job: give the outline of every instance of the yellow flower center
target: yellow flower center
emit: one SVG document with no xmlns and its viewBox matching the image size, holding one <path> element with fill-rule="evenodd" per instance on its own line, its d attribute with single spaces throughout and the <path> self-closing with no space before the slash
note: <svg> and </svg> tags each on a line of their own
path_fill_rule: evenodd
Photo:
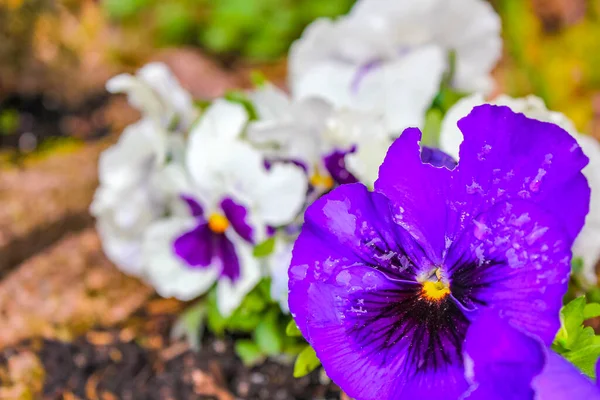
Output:
<svg viewBox="0 0 600 400">
<path fill-rule="evenodd" d="M 310 184 L 314 187 L 318 187 L 326 189 L 330 189 L 334 186 L 334 182 L 332 177 L 329 175 L 322 175 L 317 169 L 314 174 L 310 177 Z"/>
<path fill-rule="evenodd" d="M 209 227 L 213 232 L 218 233 L 224 233 L 227 229 L 229 226 L 229 222 L 225 216 L 217 213 L 214 213 L 209 216 L 208 223 Z"/>
<path fill-rule="evenodd" d="M 448 284 L 442 281 L 441 272 L 439 268 L 435 272 L 435 278 L 433 276 L 428 280 L 422 283 L 422 295 L 425 299 L 435 301 L 439 301 L 441 300 L 451 293 L 450 289 Z M 430 280 L 433 278 L 438 280 Z"/>
</svg>

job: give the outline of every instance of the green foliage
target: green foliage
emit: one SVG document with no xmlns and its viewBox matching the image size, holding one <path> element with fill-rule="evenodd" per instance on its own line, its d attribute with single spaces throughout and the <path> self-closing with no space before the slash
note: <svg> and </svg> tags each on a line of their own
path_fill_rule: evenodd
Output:
<svg viewBox="0 0 600 400">
<path fill-rule="evenodd" d="M 275 245 L 276 240 L 274 236 L 270 238 L 261 243 L 254 247 L 253 254 L 256 258 L 265 257 L 269 255 L 273 252 Z"/>
<path fill-rule="evenodd" d="M 321 365 L 321 363 L 317 356 L 315 351 L 310 345 L 306 345 L 300 353 L 297 358 L 294 367 L 294 377 L 299 378 L 304 376 L 308 374 L 317 368 Z"/>
<path fill-rule="evenodd" d="M 440 88 L 430 107 L 425 116 L 425 121 L 423 129 L 422 144 L 431 147 L 439 147 L 439 137 L 441 130 L 441 125 L 444 117 L 448 110 L 462 98 L 468 94 L 457 91 L 452 86 L 452 82 L 455 74 L 456 54 L 454 51 L 450 51 L 447 56 L 449 68 L 445 73 L 440 84 Z"/>
<path fill-rule="evenodd" d="M 294 320 L 290 320 L 286 328 L 286 335 L 293 337 L 301 337 L 302 335 Z"/>
<path fill-rule="evenodd" d="M 231 102 L 240 104 L 245 108 L 250 120 L 253 121 L 258 120 L 258 115 L 256 110 L 253 104 L 249 99 L 244 91 L 238 90 L 232 90 L 227 92 L 224 96 L 225 99 Z"/>
<path fill-rule="evenodd" d="M 282 325 L 279 320 L 279 311 L 276 309 L 272 309 L 263 320 L 261 320 L 254 331 L 254 337 L 257 344 L 263 353 L 272 356 L 281 353 L 283 349 L 283 333 Z"/>
<path fill-rule="evenodd" d="M 181 0 L 162 2 L 158 0 L 103 0 L 103 7 L 107 15 L 112 19 L 128 26 L 139 24 L 149 25 L 152 34 L 158 44 L 196 44 L 214 53 L 241 56 L 255 60 L 265 60 L 274 59 L 285 55 L 292 41 L 299 37 L 304 27 L 318 17 L 334 17 L 347 13 L 355 0 Z"/>
<path fill-rule="evenodd" d="M 243 340 L 241 339 L 236 341 L 235 346 L 235 351 L 245 365 L 252 366 L 260 363 L 264 361 L 265 357 L 260 347 L 252 340 Z"/>
<path fill-rule="evenodd" d="M 199 350 L 201 341 L 201 337 L 207 312 L 207 308 L 205 303 L 202 299 L 184 311 L 179 317 L 171 330 L 171 339 L 177 339 L 184 338 L 189 344 L 191 349 Z"/>
<path fill-rule="evenodd" d="M 232 334 L 240 334 L 251 339 L 237 339 L 235 347 L 236 352 L 246 365 L 253 365 L 262 361 L 268 356 L 273 356 L 285 354 L 295 357 L 306 345 L 301 336 L 297 337 L 286 336 L 286 329 L 291 318 L 282 313 L 278 303 L 270 298 L 270 280 L 264 279 L 245 297 L 240 307 L 233 312 L 231 316 L 224 318 L 218 311 L 216 301 L 216 290 L 212 289 L 207 298 L 207 327 L 217 335 Z"/>
<path fill-rule="evenodd" d="M 176 2 L 166 2 L 158 4 L 154 10 L 154 18 L 156 22 L 156 27 L 158 36 L 157 41 L 161 44 L 175 44 L 192 42 L 194 37 L 195 22 L 193 17 L 189 12 L 185 4 Z"/>
<path fill-rule="evenodd" d="M 12 134 L 16 132 L 19 126 L 19 114 L 17 110 L 11 109 L 0 110 L 0 134 L 4 134 L 8 135 Z"/>
<path fill-rule="evenodd" d="M 588 376 L 595 378 L 595 365 L 600 355 L 600 336 L 596 335 L 593 328 L 584 326 L 583 324 L 585 320 L 600 316 L 600 304 L 594 303 L 586 303 L 586 297 L 579 297 L 566 304 L 561 310 L 560 316 L 561 320 L 561 327 L 553 343 L 552 348 L 583 371 Z"/>
</svg>

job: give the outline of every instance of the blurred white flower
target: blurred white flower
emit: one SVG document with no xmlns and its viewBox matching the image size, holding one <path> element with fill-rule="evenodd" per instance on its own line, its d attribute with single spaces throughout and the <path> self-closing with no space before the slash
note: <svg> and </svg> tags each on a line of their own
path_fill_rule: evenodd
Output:
<svg viewBox="0 0 600 400">
<path fill-rule="evenodd" d="M 250 124 L 248 131 L 249 140 L 261 148 L 270 160 L 291 160 L 304 166 L 313 186 L 325 190 L 329 189 L 336 183 L 350 183 L 358 180 L 372 186 L 377 177 L 378 169 L 391 143 L 381 118 L 371 113 L 355 111 L 344 108 L 336 109 L 324 99 L 310 98 L 294 101 L 273 85 L 268 84 L 249 94 L 260 119 Z"/>
<path fill-rule="evenodd" d="M 173 296 L 183 300 L 189 300 L 203 294 L 217 281 L 217 304 L 222 315 L 230 315 L 262 276 L 260 260 L 253 256 L 253 247 L 267 238 L 272 227 L 282 226 L 293 220 L 303 207 L 307 190 L 307 179 L 302 169 L 294 165 L 277 163 L 267 167 L 261 154 L 241 138 L 248 120 L 246 112 L 242 106 L 218 99 L 207 110 L 190 135 L 185 161 L 184 165 L 172 164 L 165 168 L 166 179 L 174 184 L 173 188 L 187 209 L 152 224 L 147 233 L 144 249 L 147 279 L 163 297 Z"/>
<path fill-rule="evenodd" d="M 126 93 L 130 103 L 140 111 L 144 117 L 154 119 L 165 128 L 171 128 L 178 125 L 183 129 L 189 128 L 199 114 L 194 106 L 192 97 L 186 90 L 182 88 L 176 78 L 164 63 L 154 62 L 143 66 L 135 75 L 123 74 L 118 75 L 109 80 L 106 85 L 107 90 L 112 93 Z"/>
<path fill-rule="evenodd" d="M 164 214 L 166 200 L 157 188 L 156 174 L 158 160 L 163 159 L 168 147 L 159 150 L 158 143 L 167 143 L 156 139 L 164 135 L 152 120 L 144 119 L 126 128 L 117 143 L 103 152 L 99 160 L 99 177 L 100 185 L 95 194 L 90 210 L 97 220 L 97 229 L 100 235 L 105 252 L 111 261 L 127 273 L 139 276 L 142 270 L 141 253 L 141 241 L 145 230 L 151 222 Z"/>
<path fill-rule="evenodd" d="M 279 234 L 276 238 L 275 247 L 273 253 L 268 256 L 267 263 L 271 280 L 271 295 L 272 299 L 278 302 L 282 311 L 287 314 L 289 312 L 288 299 L 288 272 L 292 257 L 292 252 L 294 241 L 284 235 Z"/>
<path fill-rule="evenodd" d="M 456 68 L 452 84 L 456 89 L 469 91 L 480 90 L 486 91 L 492 89 L 492 80 L 489 74 L 501 54 L 500 20 L 488 3 L 482 0 L 358 0 L 349 15 L 335 20 L 318 19 L 307 28 L 302 37 L 292 46 L 289 57 L 290 85 L 294 97 L 300 99 L 315 96 L 323 97 L 338 106 L 379 113 L 383 116 L 387 130 L 397 135 L 406 127 L 423 125 L 425 113 L 438 91 L 444 73 L 449 67 L 449 51 L 456 51 Z"/>
<path fill-rule="evenodd" d="M 583 259 L 583 274 L 587 281 L 594 285 L 597 281 L 595 268 L 600 259 L 600 143 L 592 137 L 578 133 L 573 123 L 564 114 L 548 110 L 542 99 L 535 96 L 529 96 L 522 98 L 512 98 L 502 94 L 489 103 L 511 107 L 513 111 L 522 113 L 531 118 L 554 123 L 566 130 L 577 140 L 583 151 L 590 161 L 583 171 L 587 179 L 591 189 L 590 211 L 586 218 L 586 223 L 575 242 L 573 250 L 574 256 Z M 475 94 L 459 101 L 448 111 L 442 123 L 440 138 L 440 148 L 458 160 L 459 148 L 463 138 L 462 134 L 456 124 L 459 120 L 469 114 L 473 107 L 486 103 L 484 96 L 480 94 Z"/>
</svg>

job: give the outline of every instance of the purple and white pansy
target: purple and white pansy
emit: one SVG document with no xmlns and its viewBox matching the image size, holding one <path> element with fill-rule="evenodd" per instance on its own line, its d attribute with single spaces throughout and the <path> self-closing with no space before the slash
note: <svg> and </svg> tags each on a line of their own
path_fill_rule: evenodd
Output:
<svg viewBox="0 0 600 400">
<path fill-rule="evenodd" d="M 148 229 L 145 244 L 146 277 L 162 296 L 173 296 L 185 300 L 192 299 L 204 293 L 216 282 L 218 308 L 223 315 L 229 315 L 263 275 L 261 261 L 253 255 L 254 246 L 265 240 L 275 227 L 283 226 L 294 220 L 303 207 L 307 190 L 307 178 L 302 168 L 293 164 L 274 163 L 267 167 L 260 152 L 242 139 L 248 116 L 243 106 L 218 99 L 207 110 L 190 134 L 185 163 L 168 165 L 163 172 L 163 178 L 172 184 L 170 191 L 179 195 L 180 203 L 169 217 L 156 222 Z"/>
<path fill-rule="evenodd" d="M 301 39 L 294 43 L 289 54 L 289 82 L 294 99 L 302 99 L 316 96 L 326 99 L 336 106 L 377 113 L 383 117 L 386 129 L 396 137 L 404 128 L 412 126 L 422 127 L 426 113 L 438 91 L 444 75 L 449 68 L 449 51 L 456 51 L 456 67 L 452 85 L 459 90 L 489 90 L 493 87 L 490 73 L 501 54 L 500 20 L 489 4 L 482 0 L 458 0 L 454 1 L 434 0 L 417 1 L 405 0 L 361 0 L 356 3 L 349 15 L 334 20 L 318 19 L 306 29 Z"/>
<path fill-rule="evenodd" d="M 346 108 L 337 108 L 324 99 L 314 97 L 296 101 L 281 90 L 271 84 L 267 84 L 249 94 L 260 118 L 251 124 L 248 131 L 249 139 L 264 151 L 267 156 L 276 159 L 281 158 L 299 163 L 306 168 L 311 184 L 321 193 L 327 191 L 337 184 L 353 183 L 359 181 L 372 186 L 376 178 L 378 169 L 391 143 L 382 119 L 375 114 L 364 112 L 352 111 Z"/>
<path fill-rule="evenodd" d="M 522 98 L 512 98 L 504 94 L 494 99 L 491 103 L 510 107 L 514 112 L 521 112 L 531 118 L 556 124 L 564 129 L 575 138 L 590 161 L 583 171 L 591 188 L 591 207 L 584 226 L 574 244 L 573 251 L 575 257 L 580 258 L 583 262 L 583 276 L 589 285 L 593 285 L 597 283 L 595 268 L 600 260 L 600 143 L 593 137 L 581 134 L 577 130 L 574 125 L 564 114 L 548 110 L 542 99 L 534 96 L 529 96 Z M 459 147 L 463 139 L 462 135 L 457 126 L 457 121 L 468 114 L 473 107 L 486 103 L 484 96 L 480 94 L 475 94 L 459 101 L 448 111 L 442 123 L 440 135 L 440 146 L 442 150 L 454 157 L 458 157 Z"/>
<path fill-rule="evenodd" d="M 380 169 L 373 193 L 360 183 L 340 186 L 316 201 L 305 213 L 305 224 L 295 244 L 289 274 L 289 308 L 299 328 L 315 350 L 328 375 L 353 399 L 391 399 L 456 400 L 472 389 L 464 354 L 464 341 L 473 322 L 484 310 L 492 309 L 548 346 L 560 327 L 559 312 L 568 283 L 572 245 L 583 226 L 589 208 L 590 190 L 582 170 L 589 162 L 574 138 L 560 127 L 516 114 L 507 107 L 485 105 L 474 108 L 458 125 L 464 136 L 458 164 L 452 169 L 423 162 L 424 158 L 438 163 L 446 158 L 433 155 L 423 156 L 419 145 L 420 131 L 408 128 L 392 145 Z"/>
</svg>

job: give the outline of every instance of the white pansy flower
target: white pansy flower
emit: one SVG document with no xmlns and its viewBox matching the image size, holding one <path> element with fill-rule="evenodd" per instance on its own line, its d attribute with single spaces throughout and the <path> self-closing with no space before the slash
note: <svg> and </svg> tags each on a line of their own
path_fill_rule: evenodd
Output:
<svg viewBox="0 0 600 400">
<path fill-rule="evenodd" d="M 300 99 L 315 96 L 323 97 L 337 106 L 379 113 L 384 117 L 386 129 L 397 135 L 407 126 L 423 126 L 425 113 L 437 93 L 443 76 L 449 67 L 448 54 L 454 50 L 456 54 L 456 68 L 452 84 L 458 90 L 490 90 L 493 84 L 489 73 L 501 55 L 500 20 L 488 3 L 482 0 L 421 0 L 359 0 L 348 15 L 335 20 L 318 19 L 306 29 L 302 37 L 292 46 L 289 57 L 290 85 L 294 97 Z"/>
<path fill-rule="evenodd" d="M 528 117 L 557 124 L 571 134 L 578 142 L 590 162 L 583 170 L 591 189 L 590 211 L 586 218 L 585 224 L 574 244 L 573 252 L 575 257 L 580 257 L 583 261 L 585 278 L 591 283 L 597 283 L 595 268 L 600 259 L 600 143 L 592 137 L 578 133 L 574 125 L 564 114 L 548 110 L 542 99 L 535 96 L 529 96 L 522 98 L 513 98 L 503 95 L 498 97 L 489 103 L 511 107 L 512 111 L 524 113 Z M 459 148 L 464 137 L 456 124 L 459 120 L 469 114 L 473 107 L 486 103 L 484 96 L 480 94 L 476 94 L 458 101 L 447 113 L 442 124 L 440 136 L 440 148 L 458 160 Z"/>
<path fill-rule="evenodd" d="M 109 80 L 106 85 L 107 90 L 112 93 L 126 93 L 130 103 L 140 111 L 144 117 L 155 119 L 165 128 L 172 127 L 178 125 L 185 129 L 189 128 L 198 116 L 198 112 L 194 106 L 192 97 L 179 83 L 176 78 L 164 63 L 154 62 L 143 66 L 135 75 L 127 74 L 120 74 Z"/>
<path fill-rule="evenodd" d="M 284 235 L 278 235 L 276 238 L 275 247 L 272 254 L 268 255 L 267 263 L 271 280 L 271 295 L 272 299 L 279 303 L 281 310 L 285 313 L 289 313 L 288 298 L 288 283 L 289 279 L 288 274 L 289 267 L 292 259 L 292 252 L 294 241 Z"/>
<path fill-rule="evenodd" d="M 184 165 L 169 165 L 165 172 L 176 185 L 180 199 L 187 207 L 186 211 L 154 223 L 148 231 L 144 248 L 144 258 L 147 266 L 146 278 L 163 297 L 173 296 L 183 300 L 192 299 L 202 294 L 217 281 L 217 306 L 223 315 L 230 315 L 262 276 L 260 260 L 253 256 L 253 247 L 268 237 L 271 227 L 283 226 L 292 221 L 304 206 L 307 188 L 307 179 L 302 169 L 294 165 L 277 163 L 266 168 L 262 154 L 241 138 L 249 117 L 243 107 L 223 100 L 217 100 L 206 112 L 191 133 Z"/>
<path fill-rule="evenodd" d="M 390 139 L 380 117 L 369 113 L 350 110 L 346 108 L 337 109 L 323 99 L 309 98 L 298 101 L 294 101 L 279 89 L 269 84 L 249 94 L 260 118 L 251 124 L 248 131 L 249 139 L 262 148 L 270 159 L 282 159 L 295 161 L 304 165 L 313 185 L 328 190 L 336 183 L 340 184 L 354 182 L 358 180 L 370 185 L 375 181 L 379 167 L 391 143 Z"/>
<path fill-rule="evenodd" d="M 99 177 L 100 185 L 95 194 L 90 210 L 97 220 L 97 227 L 105 253 L 117 266 L 127 273 L 139 276 L 142 270 L 141 251 L 141 240 L 145 231 L 151 222 L 158 218 L 164 213 L 166 200 L 156 188 L 158 183 L 156 179 L 157 160 L 162 159 L 168 150 L 158 151 L 156 138 L 162 135 L 159 128 L 151 120 L 143 119 L 126 128 L 117 143 L 103 152 L 99 160 Z"/>
</svg>

